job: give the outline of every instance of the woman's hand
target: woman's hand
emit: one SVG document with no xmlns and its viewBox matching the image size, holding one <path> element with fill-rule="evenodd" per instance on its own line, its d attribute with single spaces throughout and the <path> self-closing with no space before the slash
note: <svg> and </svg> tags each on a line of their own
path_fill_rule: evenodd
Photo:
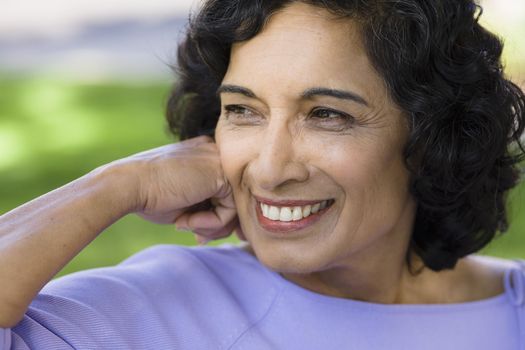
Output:
<svg viewBox="0 0 525 350">
<path fill-rule="evenodd" d="M 231 189 L 223 174 L 216 146 L 209 137 L 198 137 L 181 143 L 164 146 L 119 160 L 101 167 L 78 179 L 0 216 L 0 297 L 0 328 L 13 327 L 23 316 L 29 304 L 44 285 L 103 230 L 125 215 L 134 212 L 149 220 L 159 223 L 175 223 L 180 229 L 191 229 L 205 240 L 228 236 L 238 223 Z M 236 233 L 243 239 L 240 230 Z"/>
<path fill-rule="evenodd" d="M 135 208 L 136 213 L 147 220 L 157 223 L 168 224 L 174 223 L 179 230 L 190 230 L 201 236 L 197 238 L 201 243 L 208 240 L 227 237 L 238 224 L 237 215 L 231 189 L 223 173 L 217 148 L 211 137 L 202 136 L 178 143 L 168 145 L 137 154 L 113 163 L 108 166 L 116 166 L 125 168 L 124 173 L 133 173 L 137 180 L 136 185 L 137 192 Z M 239 235 L 241 230 L 237 229 Z"/>
</svg>

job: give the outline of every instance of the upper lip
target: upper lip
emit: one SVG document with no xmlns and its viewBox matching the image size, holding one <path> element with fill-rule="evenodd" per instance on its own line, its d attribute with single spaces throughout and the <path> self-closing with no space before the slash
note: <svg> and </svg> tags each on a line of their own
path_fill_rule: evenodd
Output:
<svg viewBox="0 0 525 350">
<path fill-rule="evenodd" d="M 327 199 L 307 200 L 300 200 L 284 199 L 280 199 L 278 200 L 265 198 L 257 196 L 254 195 L 254 197 L 258 202 L 273 206 L 302 206 L 315 204 Z"/>
</svg>

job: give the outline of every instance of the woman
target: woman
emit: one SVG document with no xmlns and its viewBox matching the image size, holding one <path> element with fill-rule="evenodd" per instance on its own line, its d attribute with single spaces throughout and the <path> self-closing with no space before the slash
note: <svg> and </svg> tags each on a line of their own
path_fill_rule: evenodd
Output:
<svg viewBox="0 0 525 350">
<path fill-rule="evenodd" d="M 525 270 L 521 263 L 471 256 L 506 227 L 505 193 L 518 181 L 517 162 L 524 157 L 520 141 L 525 119 L 525 95 L 504 77 L 500 65 L 501 43 L 477 23 L 478 10 L 472 1 L 263 1 L 209 0 L 192 20 L 186 39 L 179 48 L 179 78 L 168 107 L 169 125 L 187 141 L 145 152 L 108 164 L 67 185 L 4 215 L 1 219 L 1 324 L 4 348 L 65 349 L 525 349 Z M 153 247 L 114 267 L 81 272 L 46 284 L 59 269 L 109 225 L 130 212 L 157 223 L 171 223 L 200 235 L 203 241 L 227 236 L 234 230 L 247 244 L 214 248 Z"/>
</svg>

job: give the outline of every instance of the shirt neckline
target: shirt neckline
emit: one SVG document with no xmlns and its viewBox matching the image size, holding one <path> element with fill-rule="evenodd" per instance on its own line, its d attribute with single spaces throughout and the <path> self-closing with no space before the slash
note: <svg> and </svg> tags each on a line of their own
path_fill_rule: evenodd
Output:
<svg viewBox="0 0 525 350">
<path fill-rule="evenodd" d="M 271 277 L 275 284 L 286 292 L 298 295 L 304 298 L 308 298 L 317 303 L 334 304 L 340 307 L 348 307 L 385 312 L 413 312 L 417 311 L 432 312 L 442 312 L 462 311 L 473 309 L 489 308 L 511 303 L 517 305 L 515 295 L 517 290 L 522 290 L 524 286 L 517 285 L 513 280 L 519 283 L 523 282 L 523 278 L 517 278 L 517 276 L 524 277 L 524 272 L 517 267 L 508 269 L 503 276 L 504 282 L 504 291 L 498 295 L 479 300 L 457 303 L 419 304 L 385 304 L 342 298 L 317 293 L 302 287 L 286 279 L 278 273 L 266 267 L 254 256 L 244 250 L 239 246 L 229 244 L 224 246 L 233 250 L 239 255 L 252 261 L 262 270 Z"/>
</svg>

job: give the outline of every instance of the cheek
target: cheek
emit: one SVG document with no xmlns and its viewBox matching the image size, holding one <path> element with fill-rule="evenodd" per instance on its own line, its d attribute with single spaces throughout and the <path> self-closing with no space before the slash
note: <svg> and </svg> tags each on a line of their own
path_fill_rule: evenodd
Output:
<svg viewBox="0 0 525 350">
<path fill-rule="evenodd" d="M 319 166 L 337 183 L 346 190 L 354 190 L 359 189 L 360 185 L 364 185 L 369 182 L 372 182 L 372 178 L 379 172 L 383 160 L 376 153 L 373 149 L 349 137 L 343 140 L 334 140 L 328 145 L 323 146 L 320 143 L 317 147 L 322 155 L 319 159 L 323 163 Z"/>
<path fill-rule="evenodd" d="M 352 205 L 354 214 L 357 208 L 364 215 L 382 215 L 392 210 L 391 208 L 399 209 L 401 202 L 405 200 L 408 194 L 408 185 L 409 175 L 403 161 L 402 150 L 393 143 L 389 143 L 390 147 L 383 147 L 376 143 L 371 144 L 349 141 L 337 147 L 333 147 L 324 152 L 323 161 L 323 168 L 342 189 L 346 198 L 346 205 Z"/>
<path fill-rule="evenodd" d="M 253 145 L 249 141 L 239 137 L 233 133 L 218 126 L 216 130 L 216 141 L 220 156 L 222 168 L 227 179 L 234 188 L 235 191 L 237 186 L 240 183 L 243 171 L 249 161 L 250 155 Z"/>
</svg>

